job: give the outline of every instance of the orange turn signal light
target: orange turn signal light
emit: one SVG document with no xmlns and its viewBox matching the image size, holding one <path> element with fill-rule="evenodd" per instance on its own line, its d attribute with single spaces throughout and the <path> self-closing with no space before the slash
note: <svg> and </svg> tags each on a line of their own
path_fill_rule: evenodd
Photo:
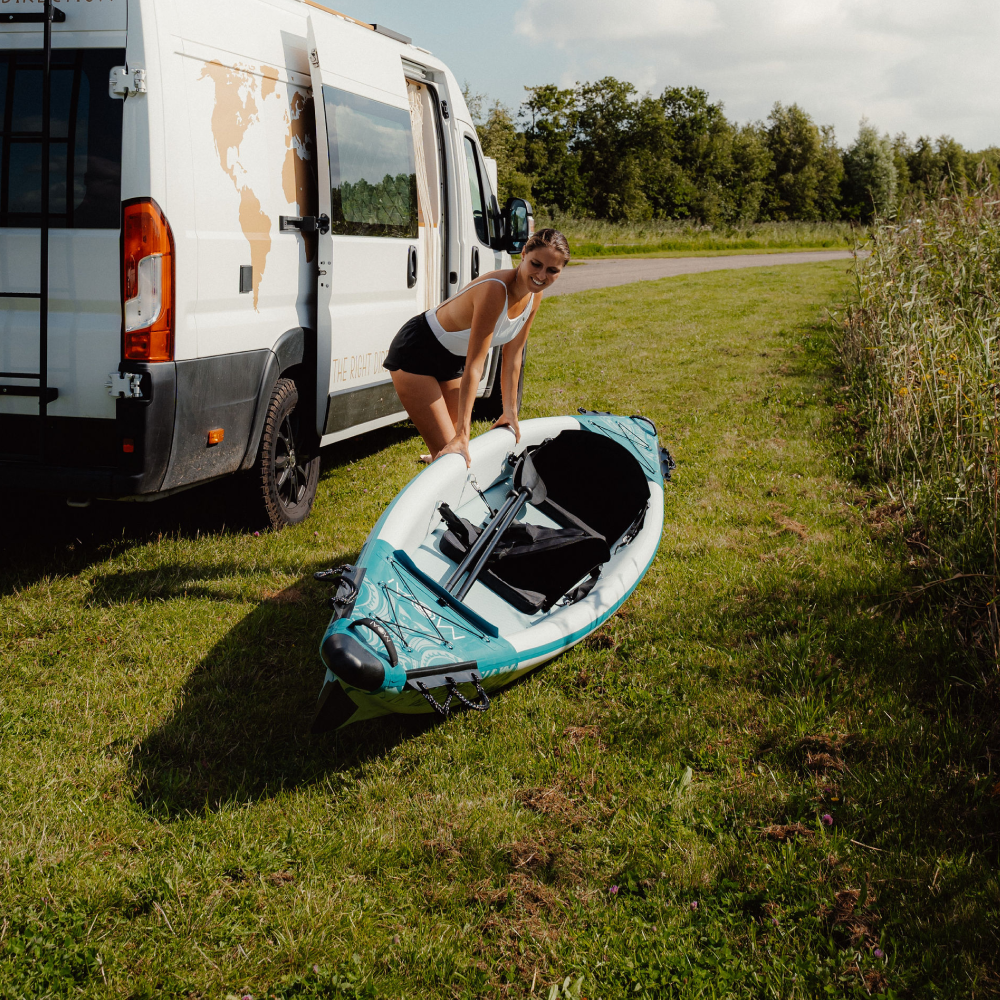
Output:
<svg viewBox="0 0 1000 1000">
<path fill-rule="evenodd" d="M 224 428 L 217 428 L 209 431 L 208 434 L 208 446 L 215 445 L 223 441 L 224 437 Z"/>
</svg>

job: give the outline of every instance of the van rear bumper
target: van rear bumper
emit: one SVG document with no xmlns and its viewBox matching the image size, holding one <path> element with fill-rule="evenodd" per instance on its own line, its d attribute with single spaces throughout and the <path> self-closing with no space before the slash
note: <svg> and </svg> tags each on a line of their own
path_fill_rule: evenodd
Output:
<svg viewBox="0 0 1000 1000">
<path fill-rule="evenodd" d="M 140 375 L 141 396 L 137 399 L 116 399 L 114 419 L 61 416 L 46 416 L 44 430 L 39 416 L 0 413 L 0 493 L 38 492 L 118 499 L 123 497 L 156 493 L 160 490 L 171 453 L 175 408 L 176 365 L 171 362 L 151 364 L 126 362 L 120 369 Z"/>
<path fill-rule="evenodd" d="M 144 474 L 125 474 L 113 469 L 70 467 L 0 459 L 0 493 L 9 495 L 15 492 L 38 492 L 115 499 L 142 494 Z"/>
</svg>

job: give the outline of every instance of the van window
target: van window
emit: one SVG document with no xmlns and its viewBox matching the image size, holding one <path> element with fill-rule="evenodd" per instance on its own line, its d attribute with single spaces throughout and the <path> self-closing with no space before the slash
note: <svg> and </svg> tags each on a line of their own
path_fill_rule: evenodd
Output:
<svg viewBox="0 0 1000 1000">
<path fill-rule="evenodd" d="M 475 145 L 472 139 L 466 135 L 465 140 L 465 147 L 475 230 L 480 240 L 484 244 L 489 245 L 488 214 L 485 209 L 487 203 L 484 191 L 483 178 Z"/>
<path fill-rule="evenodd" d="M 415 162 L 409 112 L 335 88 L 323 86 L 327 124 L 332 195 L 331 229 L 334 234 L 416 238 L 418 234 Z"/>
<path fill-rule="evenodd" d="M 52 71 L 50 145 L 50 224 L 54 227 L 119 229 L 121 206 L 121 165 L 123 102 L 108 97 L 110 68 L 125 63 L 124 49 L 57 49 L 52 51 Z M 42 52 L 38 50 L 0 50 L 0 227 L 37 227 L 41 221 Z"/>
</svg>

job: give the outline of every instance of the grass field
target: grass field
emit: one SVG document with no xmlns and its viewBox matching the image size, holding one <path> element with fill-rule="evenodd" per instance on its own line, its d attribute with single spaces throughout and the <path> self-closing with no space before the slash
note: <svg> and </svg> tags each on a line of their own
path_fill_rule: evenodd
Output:
<svg viewBox="0 0 1000 1000">
<path fill-rule="evenodd" d="M 575 258 L 635 256 L 696 256 L 729 253 L 776 252 L 800 249 L 849 249 L 854 247 L 856 239 L 864 239 L 864 231 L 846 222 L 772 222 L 709 226 L 682 220 L 651 220 L 618 223 L 557 213 L 550 216 L 542 214 L 536 219 L 536 227 L 551 226 L 566 234 Z"/>
<path fill-rule="evenodd" d="M 678 461 L 659 558 L 629 603 L 599 634 L 497 698 L 486 715 L 375 721 L 318 739 L 306 734 L 322 675 L 316 649 L 329 613 L 312 571 L 352 558 L 381 509 L 415 472 L 422 442 L 403 426 L 331 450 L 312 519 L 280 534 L 240 532 L 231 493 L 216 486 L 152 504 L 71 510 L 21 497 L 5 500 L 0 560 L 0 997 L 93 997 L 654 998 L 981 997 L 1000 996 L 998 842 L 1000 831 L 1000 687 L 995 664 L 978 662 L 923 592 L 920 544 L 877 489 L 850 482 L 839 457 L 847 446 L 826 313 L 848 292 L 847 265 L 835 262 L 694 275 L 562 297 L 544 304 L 531 342 L 524 416 L 570 412 L 577 406 L 651 415 Z"/>
</svg>

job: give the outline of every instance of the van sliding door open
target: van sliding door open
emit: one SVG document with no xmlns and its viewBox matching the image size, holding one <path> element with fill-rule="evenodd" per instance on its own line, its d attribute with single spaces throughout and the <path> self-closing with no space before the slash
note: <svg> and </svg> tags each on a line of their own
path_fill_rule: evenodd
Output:
<svg viewBox="0 0 1000 1000">
<path fill-rule="evenodd" d="M 418 204 L 410 108 L 398 42 L 334 15 L 309 18 L 309 57 L 316 108 L 320 223 L 317 301 L 317 428 L 324 444 L 405 415 L 382 363 L 395 332 L 423 306 L 417 298 L 422 282 L 417 280 L 423 263 L 418 232 Z"/>
</svg>

